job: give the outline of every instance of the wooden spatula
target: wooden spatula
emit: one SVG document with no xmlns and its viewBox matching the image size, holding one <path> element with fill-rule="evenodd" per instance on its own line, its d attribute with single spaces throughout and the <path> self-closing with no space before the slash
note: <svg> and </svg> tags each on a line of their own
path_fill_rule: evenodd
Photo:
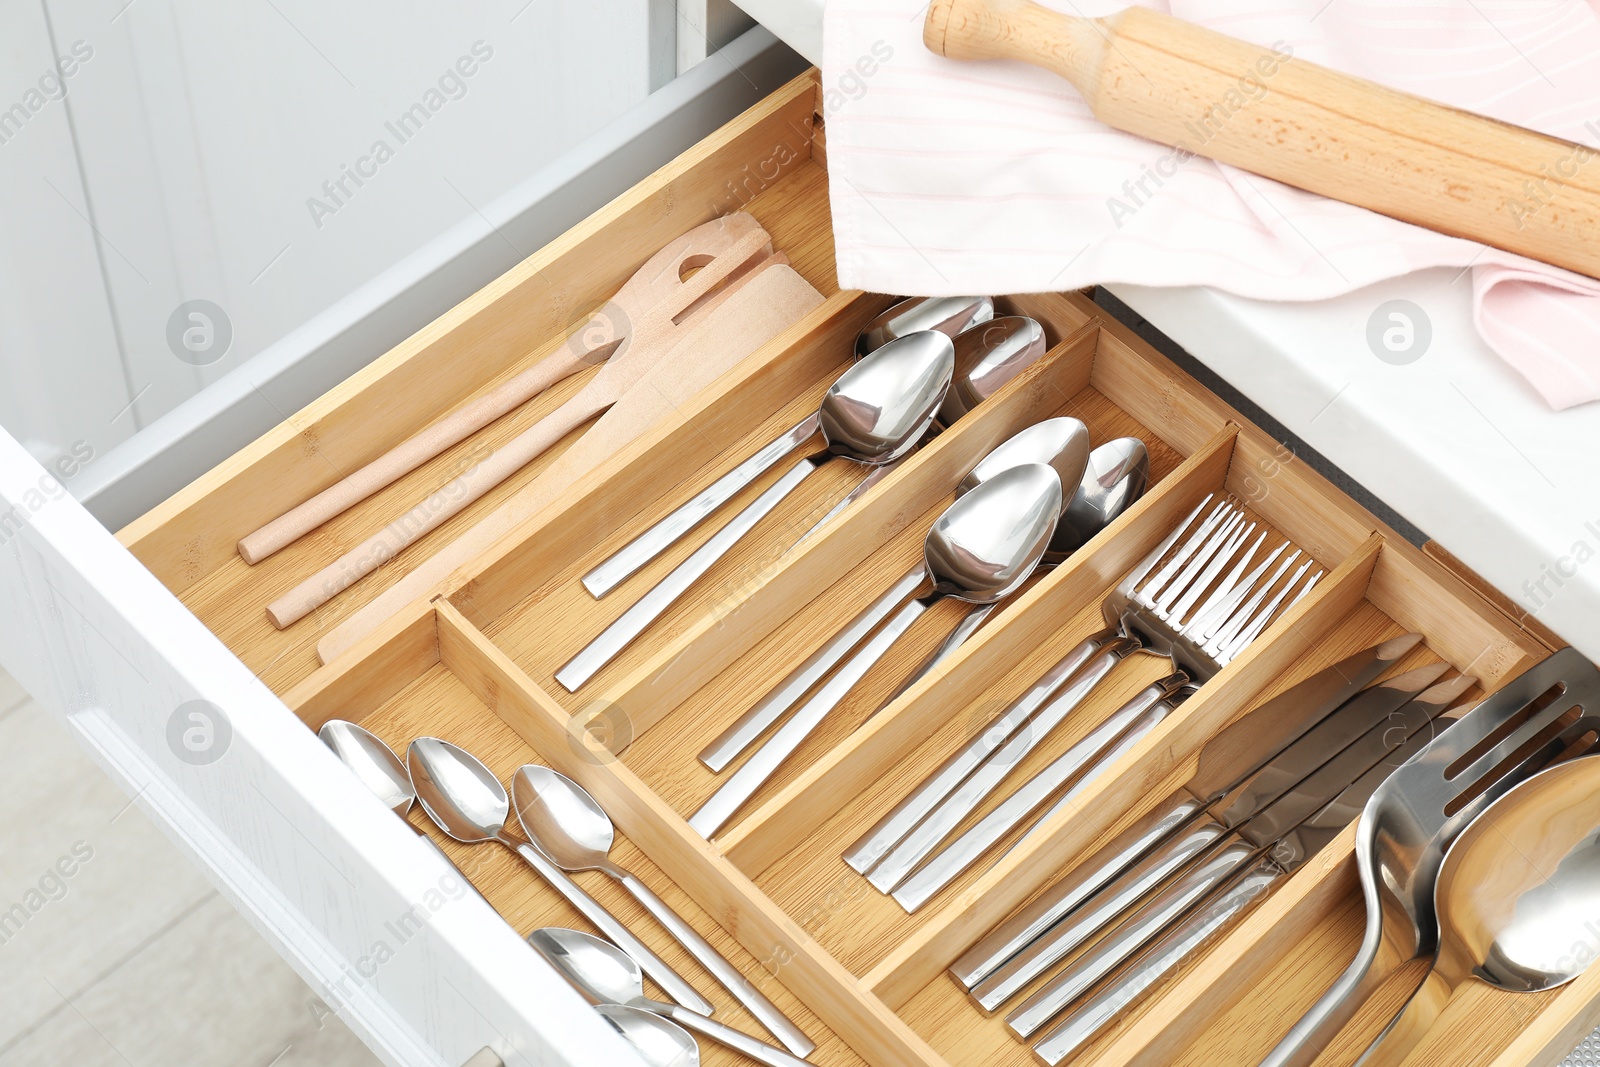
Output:
<svg viewBox="0 0 1600 1067">
<path fill-rule="evenodd" d="M 635 343 L 647 343 L 693 302 L 750 265 L 755 257 L 771 253 L 770 240 L 752 215 L 741 212 L 711 220 L 681 235 L 654 254 L 564 346 L 501 385 L 456 410 L 283 515 L 240 540 L 237 551 L 247 562 L 254 565 L 375 493 L 558 382 L 582 370 L 621 356 Z M 689 285 L 682 280 L 680 272 L 693 266 L 701 271 Z"/>
<path fill-rule="evenodd" d="M 792 268 L 776 262 L 733 287 L 680 338 L 676 347 L 687 354 L 686 359 L 669 352 L 649 375 L 536 478 L 470 528 L 342 622 L 319 641 L 317 651 L 324 664 L 343 652 L 413 601 L 449 593 L 466 574 L 464 568 L 618 450 L 664 421 L 683 418 L 678 412 L 701 389 L 823 303 L 823 297 Z"/>
<path fill-rule="evenodd" d="M 666 287 L 673 295 L 653 302 L 632 325 L 628 340 L 573 397 L 367 540 L 290 591 L 266 609 L 276 627 L 285 629 L 472 503 L 571 432 L 619 401 L 674 345 L 715 291 L 737 279 L 739 265 L 747 271 L 771 253 L 770 237 L 751 216 L 739 212 L 692 231 L 667 246 L 673 254 L 652 256 L 653 270 L 641 284 Z M 682 276 L 695 267 L 700 269 L 686 280 Z"/>
<path fill-rule="evenodd" d="M 1137 7 L 1098 20 L 1064 15 L 1027 0 L 933 0 L 924 25 L 924 42 L 933 52 L 958 59 L 1014 59 L 1044 67 L 1066 78 L 1083 94 L 1095 116 L 1107 125 L 1402 220 L 1600 278 L 1600 151 L 1412 96 Z"/>
</svg>

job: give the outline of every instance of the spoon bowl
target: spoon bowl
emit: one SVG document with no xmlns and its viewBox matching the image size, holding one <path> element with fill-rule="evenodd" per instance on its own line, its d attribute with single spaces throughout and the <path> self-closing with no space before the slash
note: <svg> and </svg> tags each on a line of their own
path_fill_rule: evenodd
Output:
<svg viewBox="0 0 1600 1067">
<path fill-rule="evenodd" d="M 1090 453 L 1076 489 L 1064 510 L 1046 553 L 1046 562 L 1059 563 L 1106 528 L 1144 494 L 1149 482 L 1149 457 L 1146 445 L 1138 438 L 1126 437 L 1107 442 Z"/>
<path fill-rule="evenodd" d="M 352 722 L 334 719 L 327 722 L 319 729 L 318 736 L 380 801 L 402 818 L 408 813 L 416 800 L 416 792 L 404 766 L 391 748 L 374 734 Z"/>
<path fill-rule="evenodd" d="M 966 330 L 954 337 L 955 369 L 953 384 L 940 407 L 939 422 L 948 427 L 996 392 L 1045 353 L 1047 346 L 1044 330 L 1038 322 L 1027 316 L 1000 316 Z"/>
<path fill-rule="evenodd" d="M 680 1026 L 642 1009 L 616 1004 L 594 1005 L 594 1010 L 621 1036 L 631 1044 L 648 1067 L 699 1067 L 700 1059 L 698 1046 L 691 1035 Z"/>
<path fill-rule="evenodd" d="M 957 486 L 957 495 L 962 496 L 1005 470 L 1027 464 L 1044 464 L 1055 470 L 1063 488 L 1077 486 L 1085 479 L 1091 455 L 1089 433 L 1084 423 L 1076 418 L 1056 417 L 1026 427 L 990 451 Z"/>
<path fill-rule="evenodd" d="M 1001 471 L 957 500 L 936 520 L 925 541 L 925 564 L 936 594 L 979 604 L 993 603 L 1016 589 L 1040 562 L 1060 516 L 1063 496 L 1061 481 L 1054 468 L 1042 464 L 1028 463 Z"/>
<path fill-rule="evenodd" d="M 992 298 L 980 296 L 957 297 L 915 297 L 902 300 L 888 308 L 865 327 L 858 336 L 855 348 L 856 358 L 862 358 L 893 340 L 919 331 L 936 330 L 953 337 L 976 325 L 987 322 L 995 316 Z"/>
<path fill-rule="evenodd" d="M 915 447 L 944 400 L 953 377 L 955 356 L 953 341 L 944 333 L 925 329 L 888 342 L 845 371 L 828 390 L 819 409 L 820 427 L 830 453 L 870 465 L 888 464 Z"/>
<path fill-rule="evenodd" d="M 559 974 L 593 1004 L 617 1004 L 643 1010 L 662 1017 L 770 1067 L 802 1067 L 806 1062 L 682 1006 L 659 1002 L 645 997 L 640 966 L 626 953 L 604 940 L 580 931 L 558 928 L 543 928 L 528 934 L 528 943 L 557 970 Z"/>
</svg>

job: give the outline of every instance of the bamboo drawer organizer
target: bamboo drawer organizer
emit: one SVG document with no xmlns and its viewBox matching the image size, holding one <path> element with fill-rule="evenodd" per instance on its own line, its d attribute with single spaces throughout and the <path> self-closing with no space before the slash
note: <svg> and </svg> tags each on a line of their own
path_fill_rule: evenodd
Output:
<svg viewBox="0 0 1600 1067">
<path fill-rule="evenodd" d="M 616 858 L 639 872 L 819 1041 L 818 1065 L 989 1067 L 1033 1062 L 999 1017 L 984 1018 L 943 969 L 1001 919 L 1187 779 L 1203 742 L 1238 714 L 1356 649 L 1411 629 L 1428 638 L 1407 666 L 1442 658 L 1493 689 L 1550 651 L 1443 565 L 1413 548 L 1079 294 L 1005 297 L 1002 308 L 1038 318 L 1052 346 L 1048 356 L 910 460 L 796 553 L 779 553 L 862 472 L 841 462 L 816 475 L 638 642 L 575 696 L 552 681 L 554 670 L 712 532 L 703 527 L 604 601 L 590 599 L 577 580 L 593 565 L 809 411 L 847 362 L 855 334 L 890 298 L 838 290 L 835 278 L 814 73 L 792 83 L 122 532 L 123 541 L 314 729 L 329 717 L 357 718 L 399 749 L 418 734 L 438 734 L 481 755 L 504 780 L 523 761 L 546 761 L 586 785 L 610 812 L 622 833 Z M 659 246 L 695 224 L 737 207 L 753 212 L 827 303 L 723 377 L 680 413 L 571 488 L 560 501 L 460 573 L 448 596 L 414 606 L 325 667 L 313 650 L 319 635 L 538 472 L 540 461 L 312 617 L 279 633 L 262 607 L 584 384 L 580 374 L 259 566 L 247 567 L 233 552 L 237 538 L 550 350 Z M 912 916 L 848 869 L 839 853 L 1099 620 L 1102 596 L 1207 493 L 1229 491 L 1328 570 L 1317 588 L 1064 812 L 1001 859 L 989 858 Z M 720 781 L 696 761 L 698 751 L 917 558 L 925 531 L 971 463 L 1020 427 L 1059 413 L 1083 418 L 1096 441 L 1137 433 L 1152 449 L 1152 489 L 1138 505 L 1059 569 L 1036 581 L 949 661 L 868 721 L 867 715 L 953 623 L 953 611 L 934 612 L 713 843 L 702 840 L 683 821 Z M 1166 982 L 1076 1062 L 1088 1064 L 1254 1064 L 1354 955 L 1362 917 L 1349 831 L 1220 941 Z M 1529 997 L 1475 990 L 1459 999 L 1412 1062 L 1505 1067 L 1555 1063 L 1597 1020 L 1598 971 L 1559 991 Z M 511 855 L 444 844 L 516 929 L 582 922 Z M 1099 696 L 1031 757 L 1021 773 L 1052 759 L 1166 667 L 1154 657 L 1133 657 Z M 714 998 L 733 1025 L 757 1028 L 646 920 L 630 925 Z M 641 916 L 601 875 L 577 878 L 627 921 Z M 1379 999 L 1355 1029 L 1368 1034 L 1394 996 Z M 1354 1047 L 1330 1050 L 1321 1063 L 1349 1064 Z M 709 1064 L 736 1059 L 707 1045 Z"/>
</svg>

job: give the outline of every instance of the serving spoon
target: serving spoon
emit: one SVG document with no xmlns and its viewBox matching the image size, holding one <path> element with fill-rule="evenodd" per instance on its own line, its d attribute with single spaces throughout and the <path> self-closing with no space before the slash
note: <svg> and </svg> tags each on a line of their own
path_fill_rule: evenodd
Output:
<svg viewBox="0 0 1600 1067">
<path fill-rule="evenodd" d="M 617 1004 L 594 1004 L 594 1011 L 636 1050 L 647 1067 L 700 1067 L 699 1049 L 692 1036 L 679 1025 L 639 1008 Z"/>
<path fill-rule="evenodd" d="M 980 604 L 1001 600 L 1020 586 L 1042 558 L 1062 508 L 1062 485 L 1054 468 L 1040 464 L 1028 464 L 1004 470 L 958 499 L 935 521 L 924 542 L 924 570 L 930 593 L 910 600 L 914 590 L 892 618 L 758 749 L 688 821 L 703 836 L 709 838 L 752 796 L 922 614 L 941 599 L 952 598 Z"/>
<path fill-rule="evenodd" d="M 913 566 L 896 582 L 728 728 L 698 756 L 712 771 L 721 772 L 773 725 L 917 589 L 925 576 L 921 566 Z M 1089 456 L 1089 438 L 1086 426 L 1078 419 L 1060 416 L 1027 427 L 992 450 L 964 477 L 955 490 L 957 499 L 1003 470 L 1026 463 L 1043 463 L 1055 469 L 1064 486 L 1076 483 L 1085 471 Z"/>
<path fill-rule="evenodd" d="M 770 1067 L 803 1067 L 805 1061 L 682 1006 L 655 1001 L 644 996 L 640 967 L 629 955 L 601 938 L 579 931 L 560 928 L 543 928 L 528 935 L 527 941 L 575 988 L 594 1003 L 619 1004 L 648 1011 Z"/>
<path fill-rule="evenodd" d="M 799 461 L 691 555 L 670 572 L 555 674 L 556 681 L 574 693 L 655 621 L 805 479 L 837 457 L 872 466 L 889 463 L 914 448 L 932 422 L 948 390 L 954 370 L 954 347 L 949 337 L 937 331 L 923 331 L 893 340 L 846 370 L 827 391 L 817 414 L 824 445 Z"/>
<path fill-rule="evenodd" d="M 1588 755 L 1540 772 L 1506 793 L 1475 818 L 1448 849 L 1435 886 L 1435 906 L 1440 932 L 1439 951 L 1430 974 L 1397 1017 L 1358 1062 L 1358 1067 L 1397 1067 L 1421 1041 L 1456 991 L 1471 978 L 1507 992 L 1533 993 L 1555 988 L 1577 978 L 1600 953 L 1594 941 L 1592 919 L 1600 910 L 1600 812 L 1594 799 L 1600 794 L 1600 757 Z"/>
<path fill-rule="evenodd" d="M 668 514 L 582 577 L 582 584 L 595 598 L 602 598 L 710 516 L 734 496 L 810 438 L 817 431 L 818 417 L 814 412 Z M 969 327 L 993 320 L 993 303 L 989 297 L 961 297 L 953 298 L 916 298 L 902 301 L 884 312 L 858 335 L 854 348 L 857 359 L 863 358 L 890 341 L 922 330 L 936 330 L 958 339 Z M 991 362 L 970 368 L 971 372 L 999 388 Z M 965 372 L 962 357 L 965 349 L 958 346 L 955 380 L 958 384 Z"/>
<path fill-rule="evenodd" d="M 708 1015 L 715 1010 L 712 1005 L 534 845 L 517 840 L 504 830 L 510 806 L 507 792 L 488 767 L 470 753 L 437 737 L 420 737 L 408 747 L 406 763 L 418 800 L 432 820 L 453 839 L 468 844 L 494 842 L 514 852 L 600 931 L 624 948 L 666 993 L 680 1003 Z"/>
<path fill-rule="evenodd" d="M 807 1056 L 816 1046 L 738 970 L 638 878 L 609 859 L 615 836 L 614 824 L 604 810 L 582 786 L 549 767 L 527 763 L 513 775 L 512 792 L 519 821 L 533 845 L 566 872 L 599 871 L 616 880 L 627 891 L 766 1028 L 797 1056 Z"/>
</svg>

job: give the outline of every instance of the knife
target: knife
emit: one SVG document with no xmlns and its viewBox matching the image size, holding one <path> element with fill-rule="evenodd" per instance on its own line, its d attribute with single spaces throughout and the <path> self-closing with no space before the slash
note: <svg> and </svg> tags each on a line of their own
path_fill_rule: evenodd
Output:
<svg viewBox="0 0 1600 1067">
<path fill-rule="evenodd" d="M 953 964 L 950 972 L 969 990 L 1146 854 L 1176 836 L 1209 805 L 1216 802 L 1398 662 L 1422 641 L 1420 634 L 1408 634 L 1357 653 L 1289 689 L 1222 730 L 1201 749 L 1196 772 L 1180 790 L 1053 887 L 976 944 Z"/>
<path fill-rule="evenodd" d="M 1402 763 L 1393 754 L 1418 735 L 1423 745 L 1435 736 L 1429 724 L 1477 682 L 1475 678 L 1461 677 L 1433 687 L 1396 710 L 1391 709 L 1369 722 L 1355 740 L 1305 777 L 1212 842 L 1156 894 L 1135 907 L 1069 967 L 1005 1018 L 1018 1037 L 1030 1037 L 1175 921 L 1224 885 L 1230 885 L 1253 861 L 1279 862 L 1295 870 L 1310 856 L 1280 849 L 1301 825 L 1380 765 L 1384 775 Z M 1063 950 L 1074 950 L 1084 939 L 1076 939 Z M 1338 835 L 1339 823 L 1325 840 Z M 1378 790 L 1381 775 L 1370 786 Z M 1312 741 L 1311 733 L 1301 743 Z"/>
<path fill-rule="evenodd" d="M 1459 678 L 1431 688 L 1404 709 L 1398 718 L 1378 725 L 1315 776 L 1324 780 L 1286 795 L 1238 834 L 1237 840 L 1218 850 L 1245 856 L 1229 870 L 1222 860 L 1211 865 L 1219 876 L 1208 882 L 1199 875 L 1199 893 L 1189 892 L 1190 871 L 1161 895 L 1190 898 L 1190 903 L 1156 930 L 1154 939 L 1129 937 L 1122 945 L 1104 952 L 1112 966 L 1097 966 L 1098 989 L 1034 1047 L 1040 1060 L 1055 1066 L 1072 1055 L 1154 984 L 1190 955 L 1214 941 L 1262 895 L 1310 861 L 1359 817 L 1366 802 L 1388 775 L 1421 750 L 1441 731 L 1438 716 L 1476 681 L 1470 678 Z M 1338 773 L 1346 773 L 1363 758 L 1376 755 L 1377 760 L 1344 789 L 1338 789 L 1333 763 L 1341 763 Z M 1013 1015 L 1019 1015 L 1033 1003 L 1037 1025 L 1042 1025 L 1048 990 L 1043 990 Z M 1063 1008 L 1090 986 L 1075 982 L 1078 991 L 1058 1002 Z M 1159 900 L 1150 901 L 1151 912 L 1170 911 Z M 1333 798 L 1317 807 L 1331 786 Z"/>
</svg>

